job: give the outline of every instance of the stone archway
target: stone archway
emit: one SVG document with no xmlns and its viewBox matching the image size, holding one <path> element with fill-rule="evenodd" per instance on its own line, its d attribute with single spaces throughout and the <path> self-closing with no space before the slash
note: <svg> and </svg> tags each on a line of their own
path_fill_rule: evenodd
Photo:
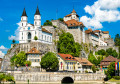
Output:
<svg viewBox="0 0 120 84">
<path fill-rule="evenodd" d="M 68 77 L 64 77 L 61 81 L 61 83 L 74 83 L 74 81 L 71 77 L 67 76 Z"/>
<path fill-rule="evenodd" d="M 28 32 L 28 42 L 31 42 L 31 34 L 32 33 Z"/>
</svg>

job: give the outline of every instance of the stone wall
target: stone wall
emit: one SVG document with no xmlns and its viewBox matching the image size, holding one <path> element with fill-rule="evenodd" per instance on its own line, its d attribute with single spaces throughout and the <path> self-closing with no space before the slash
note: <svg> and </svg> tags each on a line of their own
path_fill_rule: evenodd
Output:
<svg viewBox="0 0 120 84">
<path fill-rule="evenodd" d="M 94 81 L 99 80 L 99 81 L 104 79 L 106 76 L 102 74 L 98 74 L 90 73 L 86 74 L 74 73 L 66 73 L 68 72 L 62 73 L 54 72 L 52 73 L 53 72 L 49 73 L 41 72 L 43 73 L 37 72 L 35 73 L 15 73 L 14 76 L 15 80 L 18 81 L 27 81 L 29 79 L 30 82 L 53 82 L 60 81 L 65 77 L 69 77 L 67 76 L 71 77 L 74 81 L 91 81 L 89 80 Z"/>
<path fill-rule="evenodd" d="M 31 48 L 32 49 L 33 47 L 37 47 L 35 48 L 40 51 L 43 55 L 44 54 L 47 52 L 55 52 L 55 49 L 53 44 L 47 44 L 39 42 L 32 42 L 28 43 L 23 43 L 17 44 L 15 45 L 19 45 L 19 51 L 20 49 L 19 53 L 21 51 L 25 51 L 25 53 L 29 52 Z M 11 46 L 11 49 L 14 45 L 13 43 Z"/>
</svg>

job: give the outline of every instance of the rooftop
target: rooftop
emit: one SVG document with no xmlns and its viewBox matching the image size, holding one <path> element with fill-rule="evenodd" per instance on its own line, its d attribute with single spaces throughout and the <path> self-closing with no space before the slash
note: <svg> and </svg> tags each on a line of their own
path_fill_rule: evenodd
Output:
<svg viewBox="0 0 120 84">
<path fill-rule="evenodd" d="M 72 55 L 68 54 L 64 54 L 58 53 L 58 54 L 63 60 L 68 61 L 76 61 L 76 60 Z"/>
<path fill-rule="evenodd" d="M 85 58 L 83 58 L 75 57 L 76 60 L 83 65 L 92 66 L 93 64 Z"/>
<path fill-rule="evenodd" d="M 40 50 L 39 52 L 35 47 L 33 48 L 28 52 L 26 53 L 29 54 L 40 54 Z"/>
<path fill-rule="evenodd" d="M 66 23 L 68 27 L 81 26 L 81 25 L 84 26 L 82 22 L 78 22 L 74 19 L 71 20 L 65 21 L 64 20 L 65 25 Z"/>
</svg>

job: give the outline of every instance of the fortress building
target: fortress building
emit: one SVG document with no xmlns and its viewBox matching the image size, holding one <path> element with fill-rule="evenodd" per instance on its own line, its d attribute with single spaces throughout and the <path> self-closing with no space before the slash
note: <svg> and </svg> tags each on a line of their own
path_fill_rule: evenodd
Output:
<svg viewBox="0 0 120 84">
<path fill-rule="evenodd" d="M 35 42 L 35 41 L 48 44 L 52 44 L 52 33 L 47 30 L 46 29 L 41 27 L 41 17 L 38 7 L 38 5 L 35 13 L 34 16 L 34 24 L 28 23 L 28 17 L 26 13 L 25 8 L 24 9 L 21 17 L 21 21 L 19 35 L 19 43 L 24 43 Z M 35 37 L 37 37 L 37 40 L 35 40 Z"/>
</svg>

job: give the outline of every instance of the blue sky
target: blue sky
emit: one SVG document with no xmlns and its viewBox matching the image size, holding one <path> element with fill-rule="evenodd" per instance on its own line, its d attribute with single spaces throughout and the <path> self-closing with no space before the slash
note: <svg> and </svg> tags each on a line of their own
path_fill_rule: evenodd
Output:
<svg viewBox="0 0 120 84">
<path fill-rule="evenodd" d="M 58 10 L 58 13 L 57 18 L 62 18 L 66 15 L 70 13 L 73 9 L 73 4 L 75 10 L 80 17 L 81 19 L 79 20 L 84 22 L 86 27 L 88 28 L 90 27 L 94 29 L 100 29 L 105 31 L 109 31 L 110 35 L 113 37 L 118 33 L 120 33 L 119 28 L 120 21 L 119 12 L 120 4 L 118 4 L 120 2 L 112 2 L 112 0 L 5 0 L 0 0 L 0 53 L 5 53 L 8 48 L 10 48 L 12 42 L 8 37 L 12 36 L 11 35 L 15 36 L 16 35 L 15 32 L 18 27 L 17 23 L 19 23 L 21 18 L 22 13 L 24 8 L 25 7 L 28 17 L 28 21 L 29 23 L 33 23 L 34 18 L 34 14 L 38 5 L 41 15 L 42 24 L 47 20 L 56 19 L 56 10 Z M 113 5 L 112 7 L 114 8 L 111 8 L 111 3 L 115 3 L 117 5 Z M 97 6 L 99 5 L 95 3 L 99 3 L 104 5 Z M 110 15 L 114 18 L 109 19 Z M 101 20 L 101 16 L 105 18 L 103 18 Z M 101 7 L 99 8 L 97 10 L 97 7 Z M 112 15 L 111 12 L 114 12 Z M 114 1 L 118 1 L 120 0 L 116 0 Z M 106 4 L 110 4 L 110 6 L 108 5 Z M 109 17 L 107 17 L 108 15 L 109 13 Z M 103 1 L 105 2 L 103 3 L 102 1 Z M 1 57 L 1 54 L 0 55 Z"/>
</svg>

